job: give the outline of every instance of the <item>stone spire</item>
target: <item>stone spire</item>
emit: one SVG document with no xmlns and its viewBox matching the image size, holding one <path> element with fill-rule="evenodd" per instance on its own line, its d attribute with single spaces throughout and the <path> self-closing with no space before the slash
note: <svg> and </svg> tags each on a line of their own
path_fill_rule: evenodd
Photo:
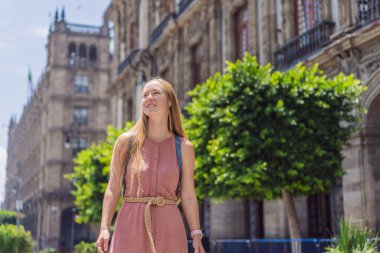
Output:
<svg viewBox="0 0 380 253">
<path fill-rule="evenodd" d="M 55 19 L 54 17 L 55 22 L 58 22 L 58 8 L 56 8 L 55 15 Z"/>
<path fill-rule="evenodd" d="M 66 8 L 62 7 L 61 16 L 61 21 L 65 21 L 65 9 Z"/>
</svg>

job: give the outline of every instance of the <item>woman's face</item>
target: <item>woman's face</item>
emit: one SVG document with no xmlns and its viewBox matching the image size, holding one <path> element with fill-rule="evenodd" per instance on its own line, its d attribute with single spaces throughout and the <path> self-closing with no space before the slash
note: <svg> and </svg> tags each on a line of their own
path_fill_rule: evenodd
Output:
<svg viewBox="0 0 380 253">
<path fill-rule="evenodd" d="M 152 80 L 147 83 L 144 87 L 142 94 L 142 105 L 143 113 L 147 115 L 149 117 L 155 115 L 160 115 L 164 116 L 168 114 L 169 108 L 168 98 L 162 87 L 162 86 L 158 81 Z"/>
</svg>

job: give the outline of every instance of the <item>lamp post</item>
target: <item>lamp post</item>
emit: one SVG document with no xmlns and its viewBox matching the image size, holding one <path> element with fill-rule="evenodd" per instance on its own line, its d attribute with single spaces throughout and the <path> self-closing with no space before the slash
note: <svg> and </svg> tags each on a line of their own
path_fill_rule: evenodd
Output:
<svg viewBox="0 0 380 253">
<path fill-rule="evenodd" d="M 17 193 L 16 206 L 16 223 L 18 230 L 20 226 L 20 215 L 19 210 L 20 212 L 23 208 L 23 203 L 21 199 L 21 190 L 23 182 L 22 178 L 11 174 L 8 174 L 7 177 L 10 178 L 11 178 L 17 181 Z M 14 193 L 16 190 L 14 189 L 13 190 Z"/>
<path fill-rule="evenodd" d="M 81 137 L 80 136 L 80 124 L 78 123 L 74 120 L 68 127 L 64 127 L 63 129 L 64 141 L 64 146 L 67 150 L 68 149 L 73 148 L 73 138 Z M 72 149 L 72 154 L 74 155 L 76 150 Z"/>
</svg>

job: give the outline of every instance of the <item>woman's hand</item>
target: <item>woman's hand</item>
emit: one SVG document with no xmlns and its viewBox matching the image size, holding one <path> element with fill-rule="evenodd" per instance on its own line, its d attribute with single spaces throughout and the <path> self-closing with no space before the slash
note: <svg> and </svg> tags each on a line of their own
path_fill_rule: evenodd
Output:
<svg viewBox="0 0 380 253">
<path fill-rule="evenodd" d="M 110 233 L 108 229 L 101 229 L 99 237 L 96 243 L 97 248 L 98 252 L 99 253 L 104 253 L 109 252 L 110 239 Z"/>
<path fill-rule="evenodd" d="M 197 234 L 193 236 L 193 240 L 192 244 L 194 249 L 194 253 L 205 253 L 205 251 L 202 245 L 201 239 L 201 235 Z"/>
</svg>

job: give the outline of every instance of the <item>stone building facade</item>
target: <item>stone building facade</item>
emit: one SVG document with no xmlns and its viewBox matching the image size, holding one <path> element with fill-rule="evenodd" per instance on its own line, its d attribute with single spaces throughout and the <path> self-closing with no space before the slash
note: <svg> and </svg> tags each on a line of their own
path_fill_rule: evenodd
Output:
<svg viewBox="0 0 380 253">
<path fill-rule="evenodd" d="M 111 101 L 112 123 L 121 127 L 125 120 L 135 120 L 139 112 L 139 105 L 135 103 L 140 96 L 143 81 L 152 76 L 158 75 L 170 81 L 176 89 L 182 108 L 189 100 L 186 92 L 218 71 L 222 72 L 226 61 L 233 61 L 242 57 L 245 51 L 255 55 L 261 64 L 272 63 L 278 70 L 286 70 L 301 60 L 310 66 L 316 63 L 331 77 L 341 72 L 352 73 L 362 80 L 369 87 L 361 102 L 369 109 L 369 114 L 365 115 L 362 130 L 352 138 L 351 143 L 342 151 L 346 157 L 344 163 L 347 173 L 331 192 L 297 199 L 297 208 L 304 237 L 327 237 L 336 232 L 338 218 L 343 217 L 376 230 L 380 229 L 380 182 L 380 122 L 377 109 L 380 105 L 379 64 L 379 47 L 376 42 L 380 39 L 379 10 L 380 1 L 348 0 L 149 0 L 112 0 L 105 14 L 105 19 L 112 23 L 112 47 L 114 51 L 114 59 L 111 85 L 108 91 Z M 210 238 L 272 238 L 289 236 L 282 200 L 273 201 L 255 202 L 247 200 L 231 200 L 223 204 L 218 204 L 208 201 L 202 206 L 202 224 Z"/>
<path fill-rule="evenodd" d="M 47 63 L 45 71 L 39 81 L 35 91 L 24 108 L 22 115 L 18 121 L 13 117 L 9 124 L 6 196 L 3 207 L 7 209 L 16 210 L 15 204 L 17 199 L 22 200 L 25 217 L 22 222 L 26 229 L 31 231 L 33 237 L 37 242 L 36 249 L 40 250 L 49 247 L 60 249 L 60 252 L 66 252 L 71 249 L 73 244 L 83 240 L 95 240 L 98 235 L 98 229 L 74 223 L 75 212 L 73 198 L 70 192 L 72 188 L 71 182 L 62 176 L 71 172 L 73 167 L 73 159 L 76 153 L 94 142 L 106 139 L 106 127 L 112 122 L 109 115 L 110 105 L 106 91 L 109 86 L 110 67 L 111 59 L 109 53 L 109 31 L 106 24 L 100 27 L 69 23 L 65 21 L 64 11 L 59 17 L 56 12 L 55 22 L 51 25 L 47 46 Z"/>
</svg>

